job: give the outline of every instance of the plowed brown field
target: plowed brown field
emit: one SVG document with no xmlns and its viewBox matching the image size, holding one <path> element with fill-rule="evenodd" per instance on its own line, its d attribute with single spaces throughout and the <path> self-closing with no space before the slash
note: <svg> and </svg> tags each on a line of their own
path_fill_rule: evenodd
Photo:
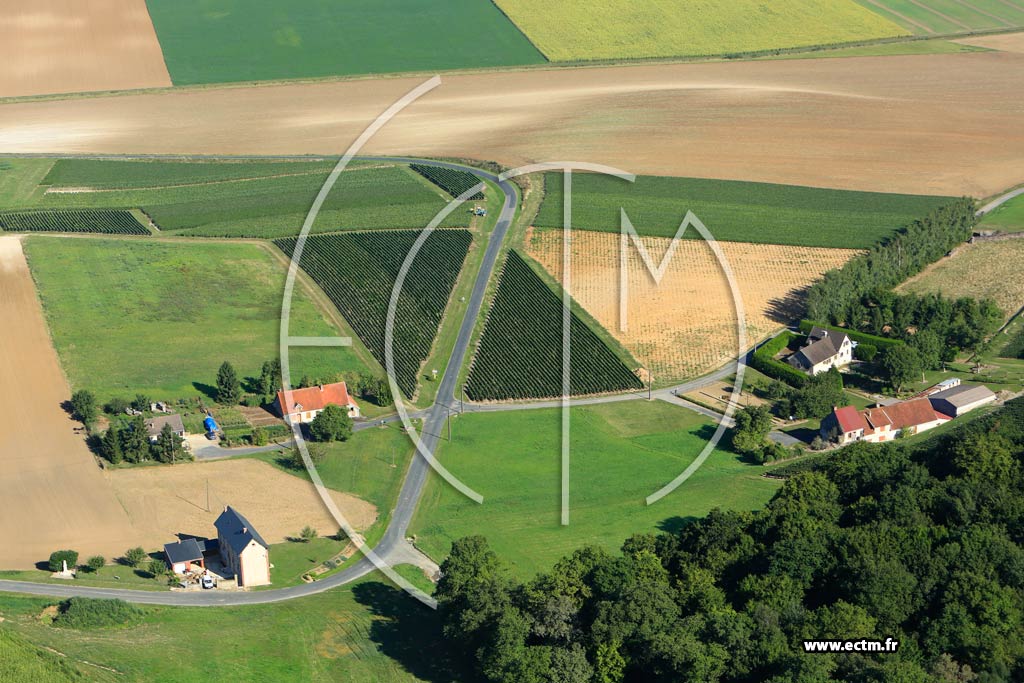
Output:
<svg viewBox="0 0 1024 683">
<path fill-rule="evenodd" d="M 572 237 L 572 295 L 595 319 L 653 373 L 656 384 L 666 384 L 710 371 L 737 355 L 737 330 L 735 310 L 727 280 L 709 245 L 702 240 L 681 240 L 660 284 L 655 284 L 636 249 L 631 247 L 627 263 L 628 289 L 626 330 L 622 330 L 619 312 L 619 235 L 576 230 Z M 745 309 L 748 347 L 792 319 L 793 298 L 799 291 L 829 269 L 838 267 L 855 254 L 855 250 L 718 242 L 735 275 Z M 535 231 L 530 239 L 529 253 L 550 273 L 561 281 L 563 240 L 561 231 Z M 672 241 L 665 238 L 641 238 L 654 263 L 658 264 Z"/>
<path fill-rule="evenodd" d="M 0 97 L 158 87 L 171 85 L 160 47 L 144 0 L 33 0 L 29 2 L 6 2 L 0 5 L 0 73 Z"/>
<path fill-rule="evenodd" d="M 1024 128 L 1020 124 L 1020 93 L 1024 91 L 1024 53 L 978 53 L 535 70 L 445 76 L 443 84 L 391 121 L 371 142 L 365 152 L 456 156 L 497 160 L 509 164 L 540 160 L 574 160 L 611 164 L 639 173 L 747 180 L 879 191 L 985 196 L 1024 181 Z M 0 106 L 0 152 L 275 154 L 343 152 L 371 120 L 422 79 L 396 78 L 334 82 L 183 90 L 86 99 L 14 103 Z"/>
</svg>

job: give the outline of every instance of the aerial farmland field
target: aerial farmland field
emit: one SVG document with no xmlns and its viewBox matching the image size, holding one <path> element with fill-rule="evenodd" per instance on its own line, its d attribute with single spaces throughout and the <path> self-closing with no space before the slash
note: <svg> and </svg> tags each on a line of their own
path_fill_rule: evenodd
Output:
<svg viewBox="0 0 1024 683">
<path fill-rule="evenodd" d="M 817 45 L 825 45 L 905 35 L 905 29 L 849 0 L 835 0 L 825 3 L 802 0 L 782 0 L 766 4 L 757 0 L 736 0 L 726 3 L 703 0 L 661 0 L 636 3 L 625 0 L 602 0 L 598 2 L 526 0 L 496 0 L 497 4 L 551 61 L 560 61 L 728 54 Z"/>
<path fill-rule="evenodd" d="M 957 0 L 855 0 L 862 6 L 887 18 L 911 32 L 919 35 L 961 33 L 979 30 L 1012 28 L 1024 26 L 1024 7 L 1018 3 L 1001 0 L 972 0 L 965 2 Z"/>
<path fill-rule="evenodd" d="M 707 244 L 699 240 L 686 240 L 677 248 L 660 282 L 654 283 L 637 249 L 631 246 L 627 259 L 627 291 L 620 291 L 620 235 L 580 230 L 572 236 L 572 294 L 575 300 L 654 375 L 656 385 L 669 385 L 710 371 L 737 356 L 737 327 L 734 302 L 722 268 Z M 830 269 L 841 267 L 857 250 L 732 242 L 719 244 L 736 278 L 745 311 L 746 343 L 749 347 L 795 319 L 800 309 L 800 294 L 805 287 Z M 562 281 L 563 237 L 561 231 L 534 231 L 529 240 L 529 253 L 557 280 Z M 659 237 L 643 237 L 642 242 L 656 265 L 667 251 L 672 240 Z M 620 321 L 620 299 L 625 294 L 628 319 Z"/>
<path fill-rule="evenodd" d="M 449 0 L 439 3 L 424 3 L 413 0 L 345 0 L 341 3 L 320 0 L 287 6 L 273 0 L 223 0 L 214 6 L 202 0 L 148 0 L 148 5 L 170 75 L 175 85 L 434 70 L 543 63 L 544 57 L 492 3 L 473 0 Z M 236 38 L 224 41 L 225 33 Z"/>
<path fill-rule="evenodd" d="M 625 210 L 638 233 L 645 236 L 670 237 L 675 235 L 687 211 L 692 211 L 705 225 L 716 240 L 851 249 L 867 248 L 908 223 L 950 200 L 943 197 L 858 192 L 769 184 L 668 177 L 640 176 L 633 184 L 611 176 L 588 173 L 573 176 L 573 228 L 618 233 L 621 228 L 620 207 Z M 540 228 L 563 226 L 562 173 L 549 173 L 545 175 L 546 199 L 533 223 Z M 692 239 L 700 238 L 692 228 L 685 236 Z"/>
<path fill-rule="evenodd" d="M 335 161 L 129 161 L 66 159 L 56 161 L 42 178 L 35 180 L 41 169 L 19 160 L 8 170 L 19 189 L 11 191 L 8 206 L 31 208 L 141 208 L 160 230 L 188 236 L 273 238 L 297 235 L 309 208 Z M 313 232 L 344 230 L 425 226 L 447 201 L 445 193 L 403 165 L 355 162 L 340 176 L 314 225 Z M 463 226 L 469 224 L 469 212 L 456 212 L 445 221 L 445 226 Z"/>
<path fill-rule="evenodd" d="M 713 507 L 742 510 L 760 507 L 777 490 L 778 482 L 761 477 L 762 471 L 726 451 L 715 451 L 685 488 L 653 505 L 645 505 L 644 498 L 680 473 L 697 455 L 714 424 L 683 408 L 662 402 L 634 401 L 571 409 L 573 464 L 570 503 L 570 527 L 560 526 L 558 505 L 560 410 L 546 409 L 490 414 L 466 414 L 453 421 L 453 440 L 442 447 L 441 456 L 447 467 L 485 497 L 481 505 L 467 499 L 435 475 L 430 478 L 420 510 L 411 527 L 420 546 L 437 559 L 447 556 L 452 540 L 484 529 L 492 546 L 523 578 L 548 568 L 558 558 L 580 545 L 595 544 L 613 551 L 630 533 L 676 529 L 690 517 L 704 514 Z"/>
<path fill-rule="evenodd" d="M 259 245 L 185 241 L 31 238 L 24 245 L 55 344 L 73 389 L 90 389 L 101 401 L 143 393 L 161 401 L 199 395 L 214 383 L 219 363 L 230 359 L 242 377 L 258 375 L 262 362 L 278 355 L 280 310 L 286 267 Z M 308 348 L 293 350 L 294 376 L 330 377 L 343 372 L 372 372 L 354 348 Z M 292 317 L 294 334 L 337 335 L 337 331 L 298 287 Z M 185 328 L 203 332 L 183 334 Z"/>
</svg>

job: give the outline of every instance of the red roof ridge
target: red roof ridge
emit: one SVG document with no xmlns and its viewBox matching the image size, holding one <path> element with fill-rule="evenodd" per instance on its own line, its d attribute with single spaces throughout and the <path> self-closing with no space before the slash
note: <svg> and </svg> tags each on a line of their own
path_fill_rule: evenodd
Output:
<svg viewBox="0 0 1024 683">
<path fill-rule="evenodd" d="M 346 382 L 339 382 L 330 384 L 294 389 L 278 392 L 278 403 L 283 413 L 288 414 L 295 412 L 295 406 L 302 406 L 302 411 L 314 411 L 321 410 L 327 405 L 332 404 L 342 406 L 355 405 L 347 390 Z"/>
</svg>

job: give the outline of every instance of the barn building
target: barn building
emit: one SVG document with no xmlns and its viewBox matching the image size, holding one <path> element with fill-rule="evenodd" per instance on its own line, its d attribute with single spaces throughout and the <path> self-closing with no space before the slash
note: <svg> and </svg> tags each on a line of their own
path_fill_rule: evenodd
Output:
<svg viewBox="0 0 1024 683">
<path fill-rule="evenodd" d="M 354 418 L 360 417 L 360 409 L 351 397 L 349 393 L 345 382 L 330 384 L 279 392 L 275 401 L 275 407 L 281 416 L 290 424 L 299 424 L 311 422 L 327 405 L 334 404 L 347 409 L 349 417 Z"/>
<path fill-rule="evenodd" d="M 214 523 L 218 533 L 218 549 L 223 563 L 236 577 L 238 585 L 242 587 L 265 585 L 270 583 L 269 546 L 243 515 L 230 506 L 226 506 L 223 512 Z"/>
<path fill-rule="evenodd" d="M 932 394 L 929 398 L 935 410 L 951 418 L 960 416 L 970 411 L 996 400 L 996 395 L 984 385 L 972 384 L 963 384 Z"/>
<path fill-rule="evenodd" d="M 821 422 L 820 435 L 823 439 L 830 440 L 842 445 L 856 441 L 865 441 L 875 443 L 890 441 L 901 435 L 906 436 L 926 431 L 946 422 L 950 417 L 935 410 L 928 398 L 919 398 L 884 406 L 879 406 L 858 411 L 852 406 L 837 408 Z"/>
<path fill-rule="evenodd" d="M 193 537 L 164 545 L 164 550 L 168 563 L 175 574 L 181 575 L 197 569 L 205 570 L 205 564 L 203 556 L 203 548 Z"/>
</svg>

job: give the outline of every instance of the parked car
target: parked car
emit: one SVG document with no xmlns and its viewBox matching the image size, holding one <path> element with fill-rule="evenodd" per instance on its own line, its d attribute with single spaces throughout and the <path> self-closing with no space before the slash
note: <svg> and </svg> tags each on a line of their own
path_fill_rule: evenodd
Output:
<svg viewBox="0 0 1024 683">
<path fill-rule="evenodd" d="M 214 578 L 208 574 L 203 575 L 200 581 L 201 587 L 204 589 L 213 589 L 216 585 Z"/>
</svg>

